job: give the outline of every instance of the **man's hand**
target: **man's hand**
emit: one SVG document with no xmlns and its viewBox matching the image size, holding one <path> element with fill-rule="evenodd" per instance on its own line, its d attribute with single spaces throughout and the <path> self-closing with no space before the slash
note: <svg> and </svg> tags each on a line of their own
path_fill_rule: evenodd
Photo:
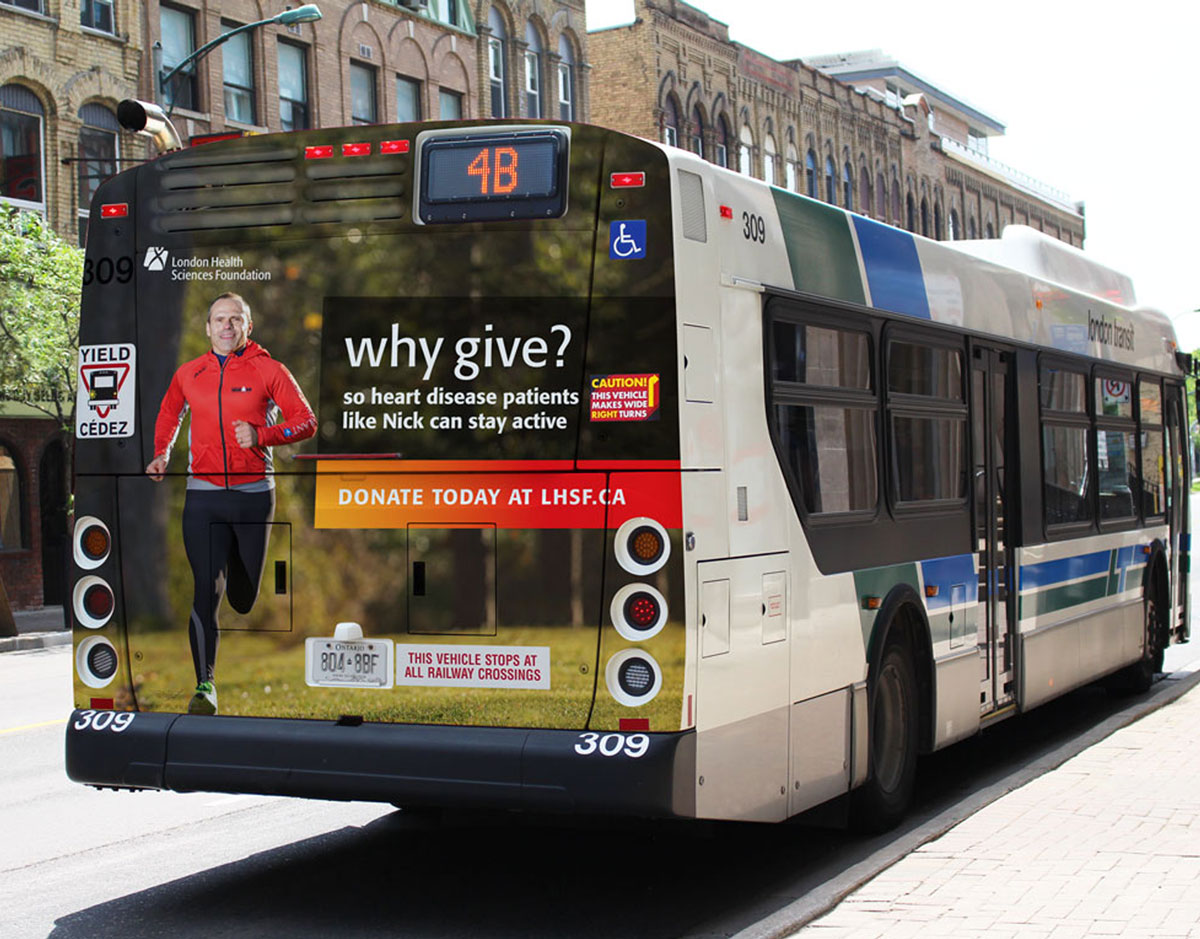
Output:
<svg viewBox="0 0 1200 939">
<path fill-rule="evenodd" d="M 163 478 L 167 467 L 168 459 L 166 455 L 161 455 L 155 457 L 146 467 L 145 472 L 156 482 L 160 482 Z"/>
<path fill-rule="evenodd" d="M 257 433 L 254 427 L 246 421 L 236 420 L 233 423 L 236 441 L 239 446 L 243 448 L 250 448 L 256 446 L 258 442 Z"/>
</svg>

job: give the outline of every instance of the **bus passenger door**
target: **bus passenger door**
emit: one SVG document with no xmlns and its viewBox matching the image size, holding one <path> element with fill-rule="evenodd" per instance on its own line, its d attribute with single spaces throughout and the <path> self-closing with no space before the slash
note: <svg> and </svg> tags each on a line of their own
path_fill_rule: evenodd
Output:
<svg viewBox="0 0 1200 939">
<path fill-rule="evenodd" d="M 1185 471 L 1188 462 L 1184 448 L 1188 438 L 1184 432 L 1183 405 L 1180 388 L 1167 383 L 1164 388 L 1166 398 L 1167 448 L 1166 452 L 1167 512 L 1170 535 L 1170 582 L 1175 596 L 1172 605 L 1173 615 L 1170 624 L 1177 642 L 1187 638 L 1187 556 L 1189 549 L 1187 533 L 1190 521 L 1187 510 L 1187 497 L 1190 484 Z"/>
<path fill-rule="evenodd" d="M 1008 523 L 1010 506 L 1008 465 L 1017 465 L 1009 452 L 1012 354 L 978 346 L 973 348 L 972 371 L 972 395 L 975 522 L 979 580 L 978 591 L 977 632 L 981 666 L 980 712 L 985 715 L 1008 705 L 1014 698 L 1013 667 L 1015 647 L 1015 605 L 1009 601 L 1012 591 L 1012 555 L 1008 542 Z"/>
</svg>

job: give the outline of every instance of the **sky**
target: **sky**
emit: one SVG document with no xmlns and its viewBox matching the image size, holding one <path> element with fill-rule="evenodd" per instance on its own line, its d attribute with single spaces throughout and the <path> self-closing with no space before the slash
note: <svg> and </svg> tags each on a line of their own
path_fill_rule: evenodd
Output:
<svg viewBox="0 0 1200 939">
<path fill-rule="evenodd" d="M 1105 0 L 1008 0 L 1002 3 L 972 3 L 961 0 L 859 0 L 842 6 L 781 0 L 692 0 L 691 5 L 729 26 L 730 38 L 779 60 L 879 48 L 911 72 L 1006 125 L 1005 136 L 989 141 L 989 156 L 1085 202 L 1085 252 L 1133 277 L 1139 303 L 1160 309 L 1175 320 L 1183 349 L 1200 347 L 1200 123 L 1196 61 L 1200 61 L 1200 5 L 1193 0 L 1144 0 L 1135 4 Z M 588 30 L 633 22 L 633 0 L 586 0 Z"/>
</svg>

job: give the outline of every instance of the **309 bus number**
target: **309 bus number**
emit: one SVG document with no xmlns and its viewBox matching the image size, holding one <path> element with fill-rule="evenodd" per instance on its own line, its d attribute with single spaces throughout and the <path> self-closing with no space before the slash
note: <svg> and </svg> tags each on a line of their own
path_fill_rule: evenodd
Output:
<svg viewBox="0 0 1200 939">
<path fill-rule="evenodd" d="M 605 757 L 613 757 L 621 754 L 636 759 L 641 757 L 647 752 L 650 740 L 647 734 L 634 734 L 627 737 L 623 734 L 613 733 L 602 735 L 592 732 L 580 734 L 580 741 L 573 747 L 577 754 L 586 756 L 598 753 Z"/>
<path fill-rule="evenodd" d="M 115 733 L 121 733 L 129 727 L 135 718 L 135 714 L 131 712 L 124 712 L 85 710 L 79 716 L 72 726 L 74 730 L 85 730 L 102 731 L 109 730 Z"/>
<path fill-rule="evenodd" d="M 132 257 L 124 256 L 114 260 L 105 256 L 94 261 L 90 258 L 85 259 L 82 284 L 90 285 L 93 281 L 101 285 L 106 285 L 114 281 L 121 284 L 129 283 L 133 275 L 134 267 Z"/>
<path fill-rule="evenodd" d="M 765 243 L 766 238 L 765 221 L 762 216 L 755 214 L 744 212 L 742 214 L 743 226 L 743 234 L 746 239 L 756 243 Z"/>
</svg>

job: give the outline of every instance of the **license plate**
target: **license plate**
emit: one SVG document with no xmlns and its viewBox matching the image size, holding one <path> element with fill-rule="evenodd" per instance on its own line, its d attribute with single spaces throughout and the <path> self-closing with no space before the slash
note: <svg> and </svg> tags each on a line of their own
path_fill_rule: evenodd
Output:
<svg viewBox="0 0 1200 939">
<path fill-rule="evenodd" d="M 309 686 L 328 687 L 390 688 L 393 684 L 393 642 L 389 640 L 341 640 L 315 637 L 306 639 L 306 681 Z"/>
</svg>

